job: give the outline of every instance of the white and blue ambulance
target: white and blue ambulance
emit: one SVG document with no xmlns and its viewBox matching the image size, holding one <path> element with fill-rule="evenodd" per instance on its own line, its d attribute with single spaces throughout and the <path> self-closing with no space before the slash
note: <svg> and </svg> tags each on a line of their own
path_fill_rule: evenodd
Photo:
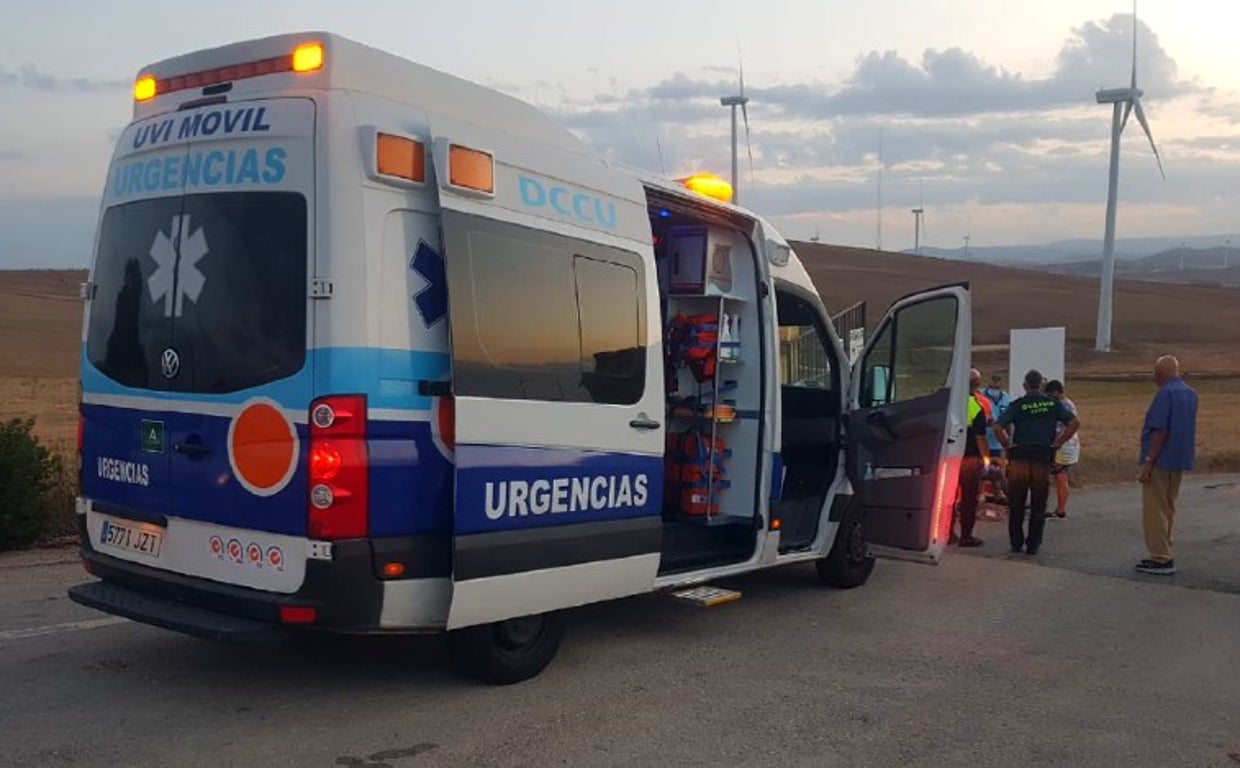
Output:
<svg viewBox="0 0 1240 768">
<path fill-rule="evenodd" d="M 618 169 L 538 110 L 516 99 L 333 35 L 305 32 L 195 52 L 149 66 L 136 79 L 134 119 L 119 138 L 104 190 L 83 328 L 80 423 L 82 555 L 94 580 L 69 591 L 79 604 L 211 639 L 263 642 L 298 628 L 358 633 L 447 632 L 453 658 L 464 671 L 496 684 L 528 678 L 549 663 L 562 636 L 562 608 L 666 589 L 710 603 L 735 594 L 707 587 L 712 580 L 787 563 L 815 562 L 823 582 L 851 588 L 867 580 L 877 551 L 936 561 L 946 544 L 964 435 L 970 329 L 968 287 L 946 286 L 903 299 L 881 321 L 857 364 L 851 366 L 812 282 L 788 244 L 764 219 L 729 203 L 727 183 L 709 176 L 674 182 Z"/>
</svg>

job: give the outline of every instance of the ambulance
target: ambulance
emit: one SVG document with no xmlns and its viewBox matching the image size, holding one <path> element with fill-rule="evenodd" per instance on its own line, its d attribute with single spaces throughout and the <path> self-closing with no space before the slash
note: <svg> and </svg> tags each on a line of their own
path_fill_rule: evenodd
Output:
<svg viewBox="0 0 1240 768">
<path fill-rule="evenodd" d="M 636 173 L 609 162 L 541 111 L 506 95 L 339 37 L 311 31 L 194 52 L 143 68 L 134 82 L 134 119 L 121 134 L 108 172 L 85 301 L 81 364 L 79 520 L 83 563 L 95 580 L 70 589 L 72 600 L 106 612 L 201 637 L 261 644 L 303 630 L 367 634 L 445 632 L 453 661 L 464 672 L 496 685 L 530 678 L 550 663 L 563 634 L 565 608 L 657 591 L 708 605 L 739 596 L 711 582 L 768 567 L 813 562 L 823 583 L 848 588 L 866 582 L 878 553 L 937 561 L 948 537 L 965 429 L 971 309 L 966 284 L 932 289 L 895 302 L 855 363 L 849 360 L 810 277 L 786 240 L 763 218 L 730 203 L 730 185 L 705 174 L 674 181 Z"/>
</svg>

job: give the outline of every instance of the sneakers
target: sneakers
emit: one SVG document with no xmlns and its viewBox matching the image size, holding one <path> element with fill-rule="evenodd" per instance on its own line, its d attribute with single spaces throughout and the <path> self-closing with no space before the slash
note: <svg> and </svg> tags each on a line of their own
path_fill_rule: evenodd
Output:
<svg viewBox="0 0 1240 768">
<path fill-rule="evenodd" d="M 1174 575 L 1176 572 L 1174 561 L 1160 562 L 1149 559 L 1142 559 L 1134 568 L 1139 572 L 1154 575 Z"/>
<path fill-rule="evenodd" d="M 959 546 L 965 548 L 972 548 L 984 546 L 984 542 L 982 539 L 972 536 L 969 536 L 959 539 Z"/>
</svg>

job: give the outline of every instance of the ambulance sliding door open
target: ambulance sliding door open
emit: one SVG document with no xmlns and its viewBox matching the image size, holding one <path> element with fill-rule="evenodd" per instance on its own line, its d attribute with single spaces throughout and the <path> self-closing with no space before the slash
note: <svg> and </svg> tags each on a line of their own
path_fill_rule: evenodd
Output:
<svg viewBox="0 0 1240 768">
<path fill-rule="evenodd" d="M 849 479 L 864 509 L 864 535 L 878 554 L 937 562 L 949 536 L 966 428 L 965 416 L 970 362 L 971 314 L 968 285 L 955 285 L 914 294 L 896 302 L 876 330 L 853 372 L 847 435 L 847 468 Z"/>
<path fill-rule="evenodd" d="M 663 402 L 653 302 L 655 277 L 635 242 L 631 252 L 583 227 L 557 223 L 521 211 L 532 200 L 531 185 L 556 189 L 556 201 L 593 199 L 614 217 L 645 213 L 633 203 L 510 167 L 499 157 L 466 157 L 470 167 L 454 167 L 439 138 L 436 155 L 448 289 L 456 427 L 453 592 L 447 628 L 466 627 L 650 591 L 659 563 L 663 458 Z M 577 178 L 599 177 L 600 167 L 591 163 Z"/>
<path fill-rule="evenodd" d="M 689 208 L 659 205 L 657 199 L 650 212 L 663 313 L 664 360 L 663 367 L 668 429 L 663 517 L 664 535 L 660 574 L 682 573 L 746 561 L 755 553 L 759 520 L 758 505 L 759 448 L 761 432 L 763 351 L 755 257 L 748 236 L 716 220 L 708 221 Z"/>
</svg>

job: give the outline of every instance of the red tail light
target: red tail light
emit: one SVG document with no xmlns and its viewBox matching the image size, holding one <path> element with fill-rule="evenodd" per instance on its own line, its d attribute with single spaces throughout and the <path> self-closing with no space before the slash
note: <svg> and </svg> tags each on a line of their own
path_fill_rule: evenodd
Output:
<svg viewBox="0 0 1240 768">
<path fill-rule="evenodd" d="M 365 537 L 368 531 L 368 465 L 366 399 L 360 395 L 320 397 L 311 404 L 309 415 L 310 439 L 308 465 L 309 486 L 308 525 L 310 539 L 329 540 Z"/>
<path fill-rule="evenodd" d="M 281 623 L 288 624 L 306 624 L 315 622 L 317 617 L 317 609 L 312 606 L 286 606 L 279 606 L 279 616 Z"/>
</svg>

